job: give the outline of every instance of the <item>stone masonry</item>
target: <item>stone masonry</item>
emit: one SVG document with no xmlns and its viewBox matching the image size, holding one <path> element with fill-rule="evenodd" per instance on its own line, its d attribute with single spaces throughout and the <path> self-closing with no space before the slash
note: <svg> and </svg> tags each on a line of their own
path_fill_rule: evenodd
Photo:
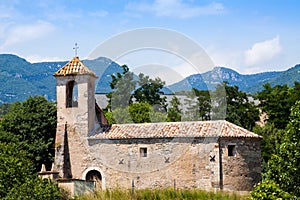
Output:
<svg viewBox="0 0 300 200">
<path fill-rule="evenodd" d="M 163 188 L 172 187 L 176 183 L 177 188 L 197 188 L 209 190 L 216 189 L 221 189 L 233 191 L 250 191 L 254 185 L 261 180 L 261 156 L 260 143 L 261 137 L 251 132 L 226 121 L 169 122 L 142 124 L 107 124 L 99 107 L 95 105 L 94 88 L 94 82 L 97 78 L 95 74 L 82 64 L 79 59 L 76 57 L 54 74 L 57 79 L 57 110 L 58 120 L 57 125 L 55 162 L 54 167 L 59 173 L 60 178 L 66 179 L 97 180 L 99 188 L 131 188 L 133 182 L 136 189 L 149 188 Z M 73 91 L 77 86 L 77 94 Z"/>
</svg>

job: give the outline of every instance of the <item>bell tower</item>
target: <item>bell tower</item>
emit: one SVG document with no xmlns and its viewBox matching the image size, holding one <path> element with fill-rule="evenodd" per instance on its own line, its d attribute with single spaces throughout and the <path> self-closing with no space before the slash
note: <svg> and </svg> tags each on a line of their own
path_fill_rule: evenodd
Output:
<svg viewBox="0 0 300 200">
<path fill-rule="evenodd" d="M 96 74 L 84 65 L 76 55 L 75 57 L 64 66 L 57 71 L 54 75 L 56 79 L 57 107 L 57 127 L 55 147 L 55 167 L 59 174 L 63 178 L 72 178 L 71 166 L 72 164 L 72 153 L 73 155 L 72 145 L 73 141 L 84 141 L 83 138 L 85 138 L 91 133 L 95 126 L 96 117 L 95 108 L 95 81 L 97 78 Z"/>
</svg>

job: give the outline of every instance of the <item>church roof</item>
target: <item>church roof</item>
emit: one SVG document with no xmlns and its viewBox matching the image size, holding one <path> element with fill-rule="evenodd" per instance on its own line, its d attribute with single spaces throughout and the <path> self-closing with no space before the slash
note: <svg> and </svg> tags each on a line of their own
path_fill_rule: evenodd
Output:
<svg viewBox="0 0 300 200">
<path fill-rule="evenodd" d="M 96 77 L 97 77 L 95 73 L 87 67 L 80 61 L 79 57 L 76 56 L 70 61 L 56 72 L 55 71 L 54 76 L 59 76 L 76 75 L 84 75 L 88 74 L 93 76 Z"/>
<path fill-rule="evenodd" d="M 169 138 L 178 137 L 176 138 L 185 137 L 235 137 L 258 138 L 262 138 L 262 137 L 254 133 L 236 125 L 231 123 L 224 120 L 220 120 L 216 121 L 201 121 L 179 122 L 170 122 L 154 123 L 132 124 L 113 124 L 93 135 L 88 138 L 91 139 L 128 139 L 151 138 Z"/>
</svg>

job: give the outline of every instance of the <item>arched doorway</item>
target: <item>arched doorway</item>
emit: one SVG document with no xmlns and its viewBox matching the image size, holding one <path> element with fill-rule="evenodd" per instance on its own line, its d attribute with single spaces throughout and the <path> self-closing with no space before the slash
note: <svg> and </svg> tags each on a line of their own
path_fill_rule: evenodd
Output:
<svg viewBox="0 0 300 200">
<path fill-rule="evenodd" d="M 96 170 L 91 170 L 87 172 L 85 179 L 87 181 L 94 181 L 95 185 L 95 189 L 97 190 L 102 189 L 102 176 L 100 172 Z"/>
</svg>

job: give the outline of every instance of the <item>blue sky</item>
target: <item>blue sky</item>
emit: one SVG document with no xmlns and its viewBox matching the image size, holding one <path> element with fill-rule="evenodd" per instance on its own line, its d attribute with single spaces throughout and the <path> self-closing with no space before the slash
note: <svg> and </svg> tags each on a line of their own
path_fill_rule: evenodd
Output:
<svg viewBox="0 0 300 200">
<path fill-rule="evenodd" d="M 73 46 L 76 41 L 79 45 L 79 57 L 85 58 L 100 44 L 112 37 L 126 31 L 148 27 L 154 27 L 171 30 L 183 34 L 199 44 L 203 48 L 213 61 L 215 65 L 228 67 L 236 70 L 241 73 L 254 73 L 266 71 L 283 70 L 291 67 L 300 62 L 300 15 L 299 11 L 300 1 L 294 0 L 243 0 L 204 0 L 200 1 L 192 0 L 157 0 L 133 1 L 125 0 L 113 1 L 91 0 L 53 0 L 49 1 L 35 0 L 0 0 L 0 53 L 12 53 L 20 56 L 32 62 L 60 60 L 68 60 L 74 56 Z"/>
</svg>

